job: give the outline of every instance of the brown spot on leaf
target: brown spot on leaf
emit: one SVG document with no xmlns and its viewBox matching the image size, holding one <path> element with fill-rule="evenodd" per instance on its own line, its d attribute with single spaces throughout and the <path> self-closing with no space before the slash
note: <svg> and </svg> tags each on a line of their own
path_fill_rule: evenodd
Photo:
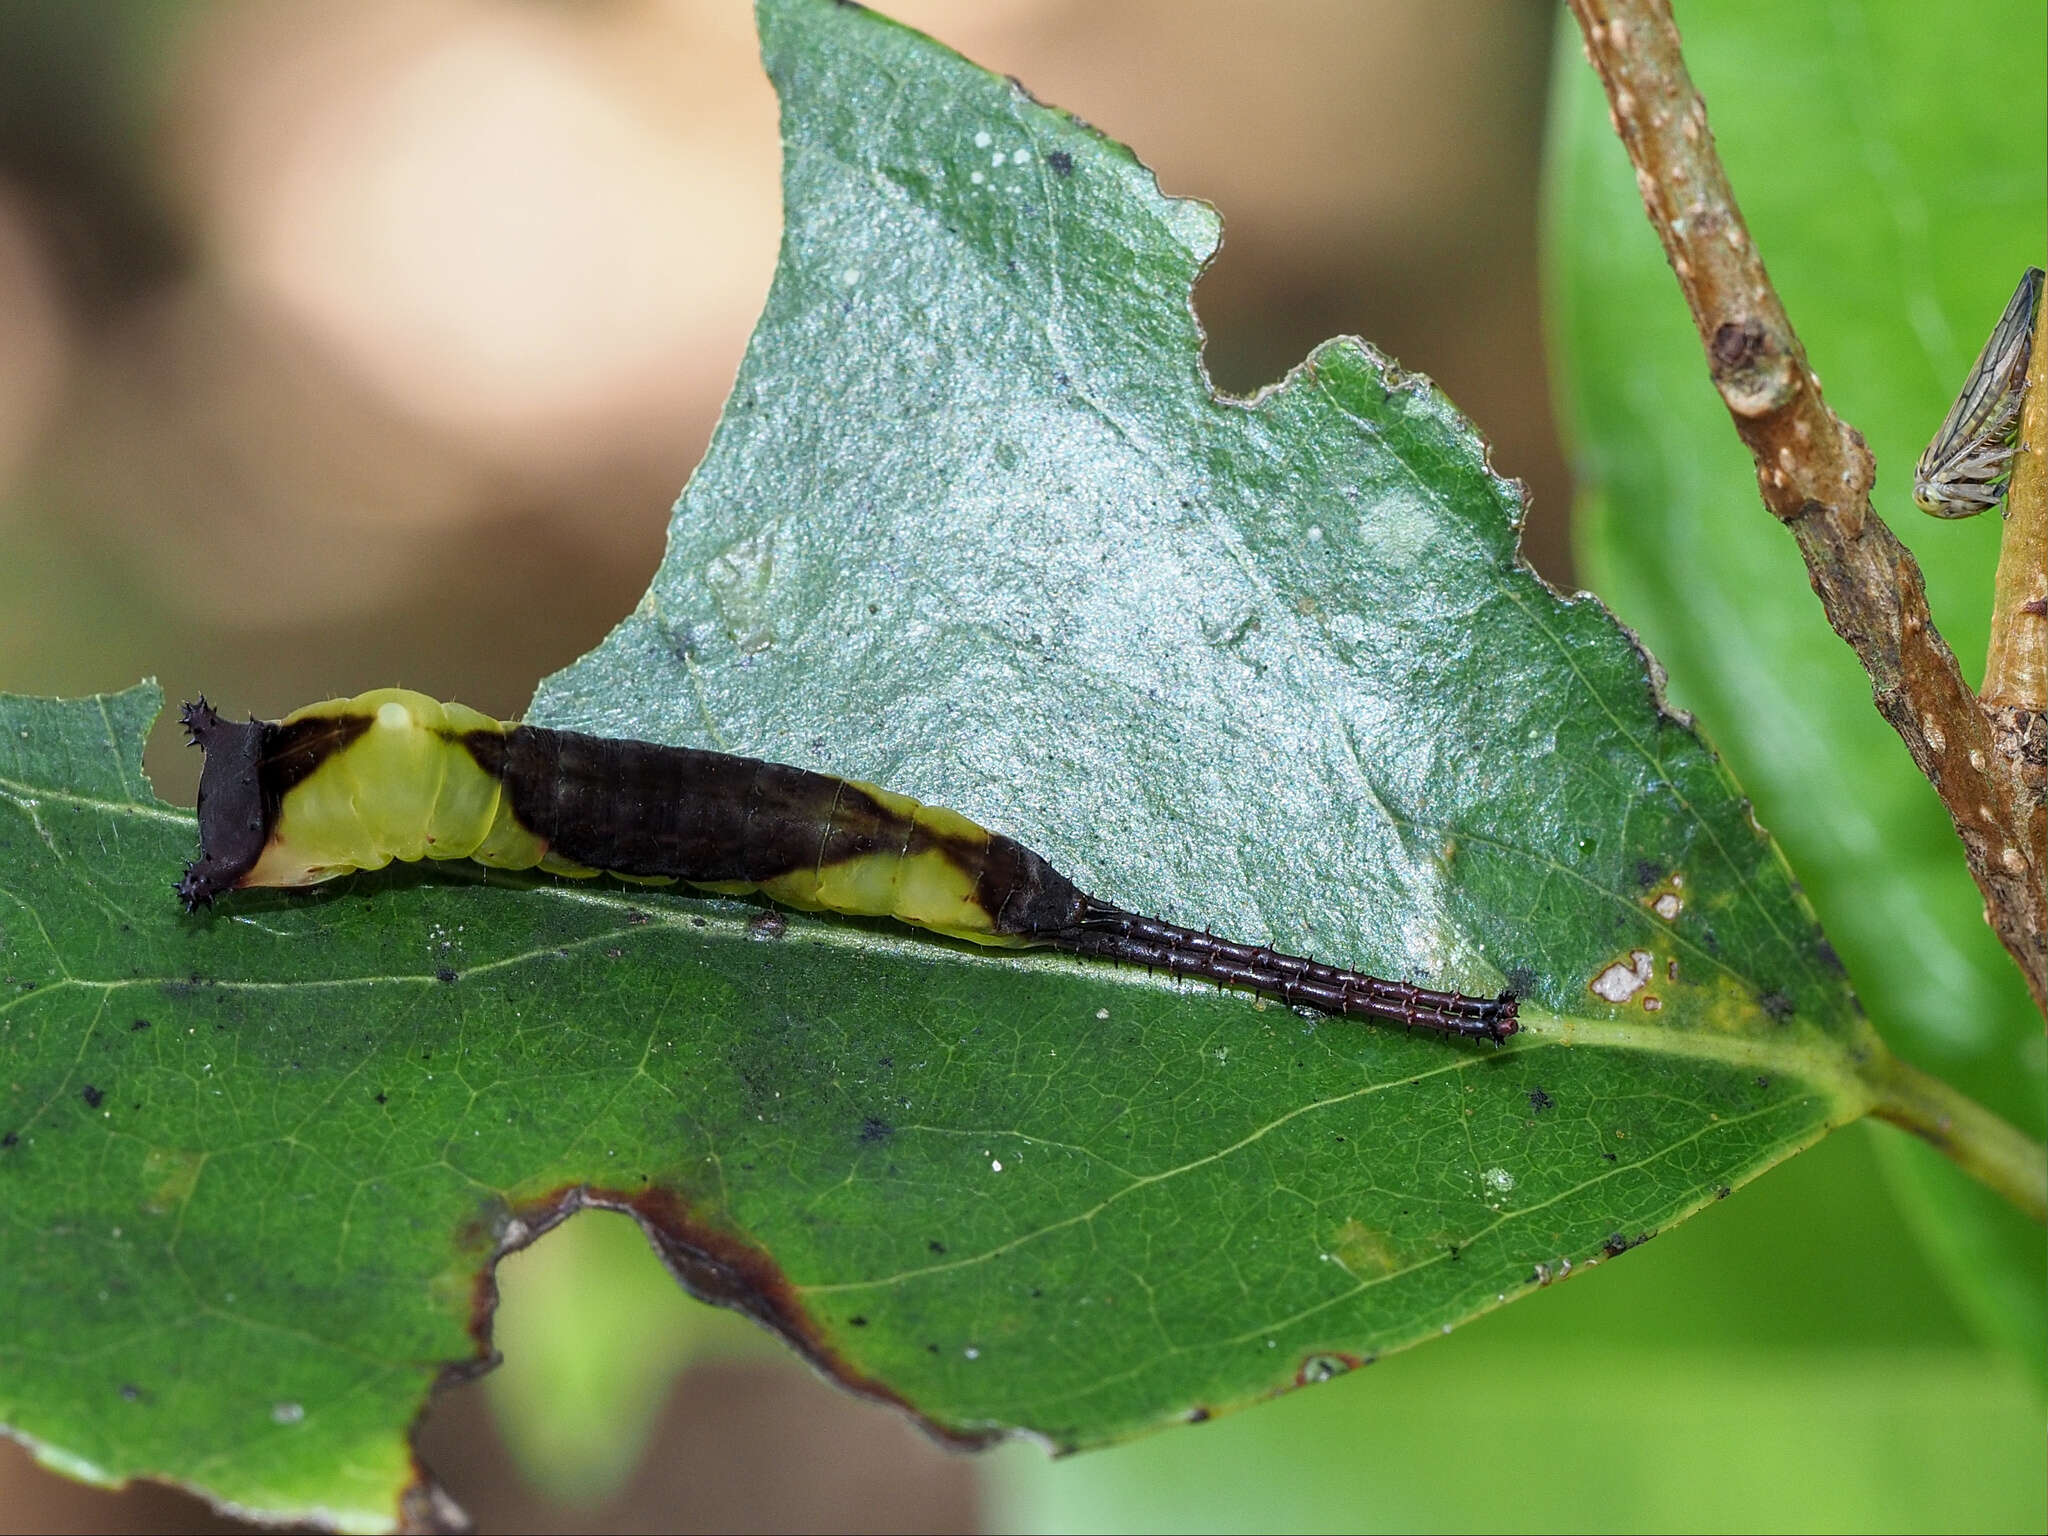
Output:
<svg viewBox="0 0 2048 1536">
<path fill-rule="evenodd" d="M 1634 948 L 1624 957 L 1615 959 L 1588 982 L 1588 989 L 1604 1001 L 1617 1005 L 1626 1004 L 1648 983 L 1654 971 L 1654 958 L 1648 950 Z"/>
<path fill-rule="evenodd" d="M 1350 1275 L 1360 1280 L 1381 1277 L 1398 1268 L 1399 1259 L 1387 1234 L 1353 1218 L 1345 1221 L 1331 1240 L 1329 1254 Z"/>
<path fill-rule="evenodd" d="M 436 1388 L 479 1376 L 498 1361 L 490 1339 L 498 1295 L 495 1269 L 502 1258 L 525 1247 L 564 1220 L 584 1209 L 610 1210 L 635 1218 L 672 1275 L 695 1299 L 740 1312 L 779 1335 L 814 1367 L 854 1393 L 904 1410 L 937 1440 L 959 1449 L 980 1449 L 1001 1437 L 997 1431 L 960 1429 L 931 1419 L 894 1388 L 854 1367 L 828 1337 L 795 1287 L 769 1255 L 734 1232 L 704 1220 L 681 1194 L 663 1188 L 644 1188 L 627 1193 L 576 1184 L 512 1208 L 493 1200 L 454 1233 L 454 1249 L 479 1260 L 470 1292 L 468 1331 L 478 1347 L 474 1357 L 444 1365 Z M 406 1498 L 438 1491 L 423 1468 Z M 462 1528 L 437 1526 L 428 1520 L 423 1529 Z"/>
<path fill-rule="evenodd" d="M 152 1214 L 165 1214 L 182 1206 L 195 1190 L 206 1159 L 205 1153 L 171 1148 L 150 1148 L 143 1156 L 140 1176 L 146 1187 L 142 1209 Z"/>
<path fill-rule="evenodd" d="M 1297 1371 L 1296 1384 L 1302 1386 L 1317 1384 L 1359 1368 L 1367 1362 L 1362 1357 L 1342 1352 L 1319 1352 L 1304 1357 Z"/>
</svg>

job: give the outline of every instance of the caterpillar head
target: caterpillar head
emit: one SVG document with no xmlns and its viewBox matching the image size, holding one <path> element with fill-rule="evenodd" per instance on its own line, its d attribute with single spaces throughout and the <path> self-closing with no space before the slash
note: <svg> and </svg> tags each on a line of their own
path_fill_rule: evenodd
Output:
<svg viewBox="0 0 2048 1536">
<path fill-rule="evenodd" d="M 257 862 L 269 838 L 275 808 L 264 792 L 260 773 L 269 725 L 262 721 L 233 722 L 222 718 L 203 697 L 181 708 L 181 720 L 190 742 L 205 754 L 198 795 L 199 857 L 187 866 L 175 890 L 189 912 L 209 903 L 220 893 L 234 888 Z"/>
</svg>

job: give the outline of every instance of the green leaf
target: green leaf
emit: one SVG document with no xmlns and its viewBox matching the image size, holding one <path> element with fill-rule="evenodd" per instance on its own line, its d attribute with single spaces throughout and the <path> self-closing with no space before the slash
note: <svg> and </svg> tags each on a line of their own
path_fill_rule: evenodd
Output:
<svg viewBox="0 0 2048 1536">
<path fill-rule="evenodd" d="M 1871 704 L 1869 683 L 1814 601 L 1793 542 L 1760 506 L 1751 465 L 1708 378 L 1698 341 L 1643 209 L 1599 86 L 1573 41 L 1559 49 L 1548 208 L 1551 316 L 1580 483 L 1579 552 L 1586 573 L 1668 667 L 1674 699 L 1694 710 L 1780 837 L 1883 1034 L 1906 1055 L 2038 1136 L 2047 1121 L 2041 1019 L 1989 928 L 1944 809 Z M 1706 0 L 1685 10 L 1687 57 L 1751 231 L 1835 408 L 1866 435 L 1878 462 L 1877 508 L 1923 563 L 1934 616 L 1973 679 L 1982 671 L 1999 519 L 1936 523 L 1911 505 L 1911 469 L 2026 264 L 2040 261 L 2047 170 L 2040 135 L 2013 129 L 2043 116 L 2042 8 L 1999 0 L 1953 26 L 1902 0 L 1823 8 Z M 1967 1312 L 2038 1372 L 2048 1357 L 2041 1232 L 1906 1136 L 1882 1138 L 1899 1193 Z"/>
<path fill-rule="evenodd" d="M 640 609 L 595 655 L 542 689 L 536 720 L 808 762 L 946 802 L 1039 848 L 1098 894 L 1155 914 L 1470 992 L 1517 988 L 1526 1032 L 1498 1051 L 1316 1017 L 1130 969 L 968 949 L 905 931 L 642 889 L 410 868 L 296 893 L 245 893 L 190 919 L 169 898 L 191 824 L 152 800 L 135 766 L 154 690 L 71 704 L 0 699 L 0 1289 L 0 1421 L 82 1476 L 165 1476 L 272 1515 L 387 1527 L 410 1476 L 405 1431 L 440 1372 L 480 1354 L 492 1259 L 581 1205 L 631 1210 L 688 1285 L 778 1328 L 824 1368 L 966 1443 L 1023 1430 L 1061 1447 L 1095 1445 L 1335 1375 L 1621 1253 L 1866 1109 L 1882 1054 L 1777 853 L 1712 755 L 1657 702 L 1641 653 L 1594 601 L 1560 599 L 1515 558 L 1518 497 L 1444 398 L 1355 341 L 1332 343 L 1256 402 L 1208 392 L 1187 294 L 1218 233 L 1206 206 L 1165 199 L 1132 154 L 936 45 L 855 7 L 773 0 L 761 12 L 787 140 L 785 257 L 718 437 L 678 509 L 667 562 Z"/>
</svg>

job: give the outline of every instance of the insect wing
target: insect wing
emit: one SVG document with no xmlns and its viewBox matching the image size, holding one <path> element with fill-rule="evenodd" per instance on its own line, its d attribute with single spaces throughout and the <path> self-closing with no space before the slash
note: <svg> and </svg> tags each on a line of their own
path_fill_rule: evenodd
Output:
<svg viewBox="0 0 2048 1536">
<path fill-rule="evenodd" d="M 2041 268 L 2028 267 L 1939 429 L 1916 466 L 1915 502 L 1931 515 L 1952 518 L 1976 515 L 2002 499 L 2003 479 L 2010 462 L 2044 275 Z"/>
</svg>

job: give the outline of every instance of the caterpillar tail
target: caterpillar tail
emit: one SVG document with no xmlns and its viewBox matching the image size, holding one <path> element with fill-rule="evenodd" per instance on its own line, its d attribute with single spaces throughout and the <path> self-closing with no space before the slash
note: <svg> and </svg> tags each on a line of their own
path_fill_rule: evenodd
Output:
<svg viewBox="0 0 2048 1536">
<path fill-rule="evenodd" d="M 1179 976 L 1196 976 L 1332 1014 L 1361 1018 L 1462 1038 L 1501 1043 L 1519 1031 L 1518 1000 L 1510 989 L 1488 999 L 1392 981 L 1258 946 L 1250 946 L 1126 911 L 1088 896 L 1080 922 L 1057 933 L 1041 936 L 1043 942 L 1070 953 L 1143 965 Z"/>
</svg>

